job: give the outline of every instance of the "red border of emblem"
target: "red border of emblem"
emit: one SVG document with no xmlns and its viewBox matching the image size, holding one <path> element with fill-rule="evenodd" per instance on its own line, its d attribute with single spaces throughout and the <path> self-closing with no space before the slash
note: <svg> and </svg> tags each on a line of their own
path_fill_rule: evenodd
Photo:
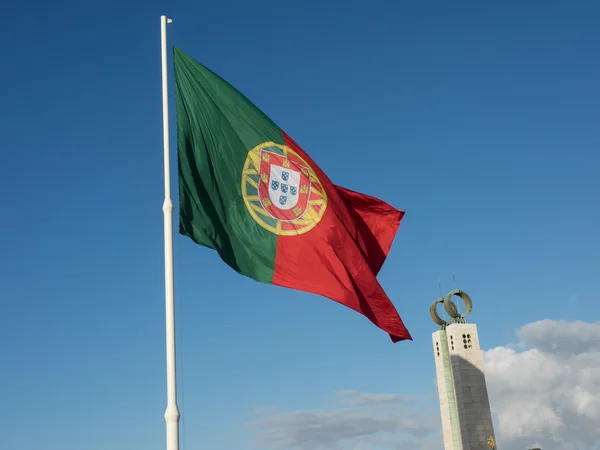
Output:
<svg viewBox="0 0 600 450">
<path fill-rule="evenodd" d="M 260 202 L 266 212 L 274 218 L 281 221 L 291 221 L 301 218 L 307 210 L 311 191 L 310 168 L 303 165 L 301 161 L 291 153 L 285 156 L 262 149 L 260 150 L 259 190 L 258 188 Z M 285 210 L 279 208 L 271 201 L 269 192 L 271 165 L 276 165 L 285 168 L 289 168 L 300 173 L 300 184 L 298 188 L 298 202 L 293 208 Z"/>
</svg>

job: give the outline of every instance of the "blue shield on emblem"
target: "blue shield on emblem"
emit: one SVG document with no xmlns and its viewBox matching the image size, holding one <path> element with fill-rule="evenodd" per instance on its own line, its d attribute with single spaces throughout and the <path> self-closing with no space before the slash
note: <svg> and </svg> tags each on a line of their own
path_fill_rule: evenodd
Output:
<svg viewBox="0 0 600 450">
<path fill-rule="evenodd" d="M 282 206 L 286 204 L 287 202 L 287 196 L 283 195 L 280 195 L 279 200 L 279 202 Z"/>
<path fill-rule="evenodd" d="M 287 193 L 288 189 L 288 185 L 286 184 L 281 184 L 281 192 L 286 193 Z"/>
<path fill-rule="evenodd" d="M 271 181 L 271 187 L 273 190 L 277 190 L 279 187 L 279 182 L 277 181 Z"/>
<path fill-rule="evenodd" d="M 297 187 L 293 186 L 292 187 L 291 185 L 290 190 L 291 195 L 297 195 Z"/>
<path fill-rule="evenodd" d="M 285 171 L 282 171 L 281 175 L 283 180 L 286 181 L 288 181 L 289 177 L 289 172 Z"/>
</svg>

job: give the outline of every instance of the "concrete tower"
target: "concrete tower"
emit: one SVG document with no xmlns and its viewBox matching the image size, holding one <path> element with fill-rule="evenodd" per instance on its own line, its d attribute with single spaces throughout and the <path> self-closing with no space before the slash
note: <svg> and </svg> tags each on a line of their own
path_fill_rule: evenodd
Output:
<svg viewBox="0 0 600 450">
<path fill-rule="evenodd" d="M 465 323 L 465 317 L 472 311 L 472 301 L 464 291 L 456 290 L 433 302 L 430 309 L 431 316 L 435 323 L 441 326 L 432 336 L 442 423 L 442 430 L 445 450 L 485 450 L 496 449 L 496 445 L 480 347 L 476 325 Z M 463 314 L 459 313 L 451 298 L 456 295 L 465 302 L 465 310 Z M 437 312 L 437 306 L 441 302 L 451 319 L 447 321 L 441 319 Z"/>
</svg>

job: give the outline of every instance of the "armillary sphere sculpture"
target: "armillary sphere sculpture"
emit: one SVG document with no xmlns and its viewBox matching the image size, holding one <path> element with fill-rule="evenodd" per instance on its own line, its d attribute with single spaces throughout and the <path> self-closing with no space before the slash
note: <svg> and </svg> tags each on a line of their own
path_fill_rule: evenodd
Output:
<svg viewBox="0 0 600 450">
<path fill-rule="evenodd" d="M 465 318 L 472 310 L 472 301 L 468 294 L 461 290 L 453 290 L 444 297 L 440 297 L 433 302 L 430 308 L 430 314 L 433 321 L 444 329 L 449 325 L 453 323 L 466 323 Z M 452 300 L 453 295 L 461 298 L 465 305 L 465 309 L 463 313 L 459 313 L 457 306 Z M 445 320 L 440 317 L 437 311 L 437 304 L 442 303 L 445 311 L 450 316 L 450 320 Z"/>
</svg>

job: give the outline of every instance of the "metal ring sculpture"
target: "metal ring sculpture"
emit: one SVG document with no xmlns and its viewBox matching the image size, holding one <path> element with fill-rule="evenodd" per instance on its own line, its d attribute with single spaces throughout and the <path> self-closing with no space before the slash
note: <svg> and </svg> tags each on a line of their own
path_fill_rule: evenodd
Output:
<svg viewBox="0 0 600 450">
<path fill-rule="evenodd" d="M 445 329 L 448 324 L 448 322 L 440 317 L 437 312 L 437 305 L 440 303 L 444 303 L 444 298 L 440 297 L 433 302 L 430 308 L 430 315 L 434 322 L 442 327 L 442 329 Z"/>
<path fill-rule="evenodd" d="M 466 323 L 465 318 L 472 310 L 472 301 L 468 294 L 461 290 L 453 290 L 444 297 L 436 299 L 432 304 L 430 308 L 430 314 L 434 322 L 439 325 L 444 329 L 452 323 Z M 465 309 L 463 313 L 459 313 L 457 306 L 452 300 L 453 295 L 461 298 L 465 305 Z M 441 318 L 437 312 L 437 305 L 442 302 L 444 309 L 451 319 L 447 321 Z"/>
<path fill-rule="evenodd" d="M 472 301 L 468 295 L 464 292 L 460 290 L 453 290 L 445 297 L 444 302 L 444 310 L 448 313 L 455 323 L 465 323 L 465 318 L 472 310 Z M 457 296 L 461 298 L 465 304 L 465 308 L 464 313 L 460 314 L 455 304 L 452 300 L 452 296 Z"/>
</svg>

